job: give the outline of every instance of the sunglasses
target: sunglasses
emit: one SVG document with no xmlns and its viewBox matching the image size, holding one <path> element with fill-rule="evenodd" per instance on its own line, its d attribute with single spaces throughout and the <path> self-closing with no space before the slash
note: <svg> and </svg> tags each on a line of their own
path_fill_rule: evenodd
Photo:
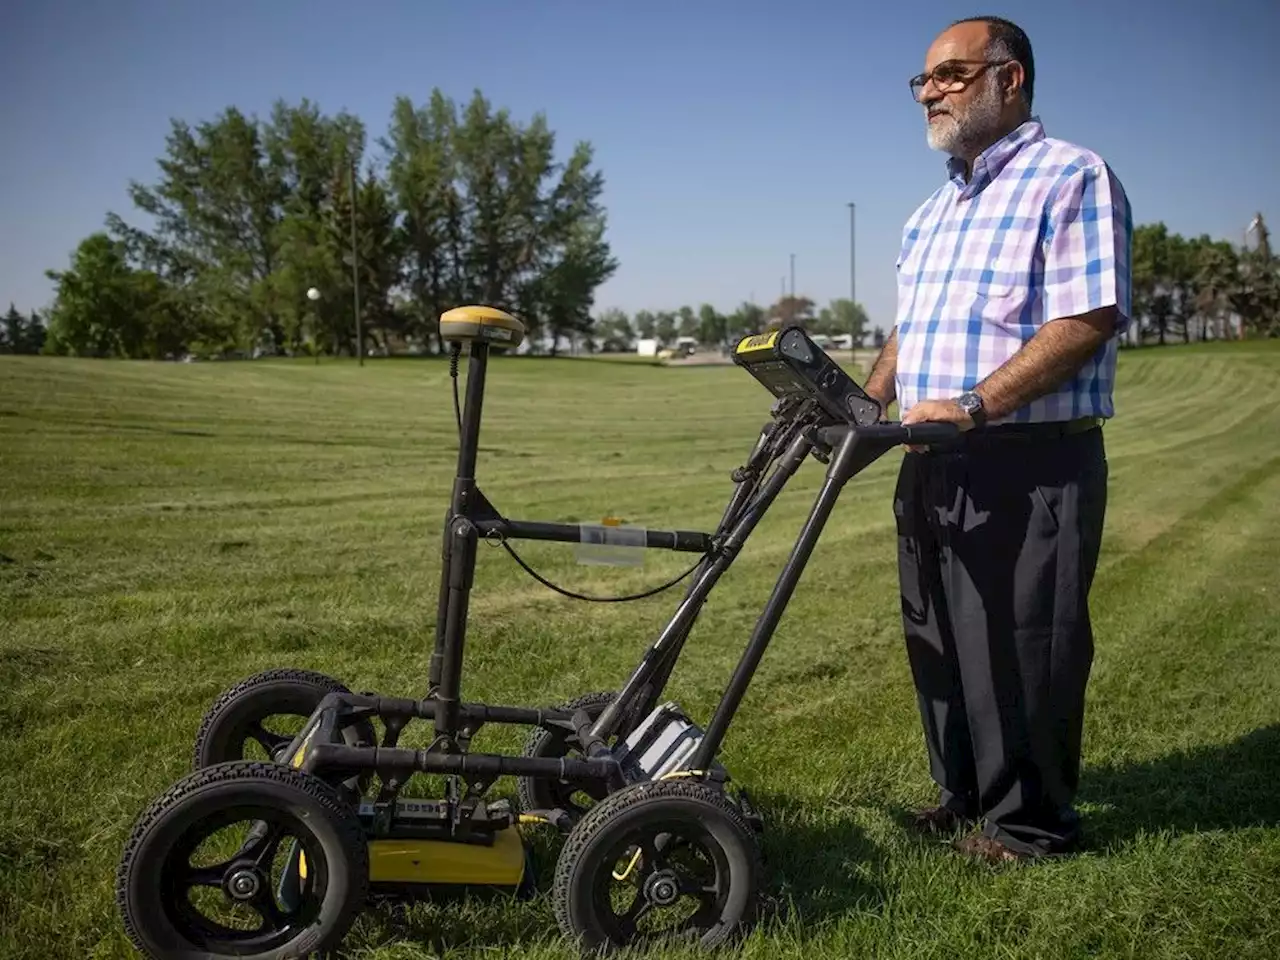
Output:
<svg viewBox="0 0 1280 960">
<path fill-rule="evenodd" d="M 1000 66 L 1014 61 L 1010 59 L 995 61 L 965 60 L 953 59 L 941 63 L 928 73 L 922 73 L 910 79 L 909 83 L 914 99 L 918 102 L 923 89 L 932 79 L 935 89 L 940 93 L 948 93 L 960 90 L 970 84 L 988 68 Z M 973 66 L 978 66 L 975 70 L 966 69 Z"/>
</svg>

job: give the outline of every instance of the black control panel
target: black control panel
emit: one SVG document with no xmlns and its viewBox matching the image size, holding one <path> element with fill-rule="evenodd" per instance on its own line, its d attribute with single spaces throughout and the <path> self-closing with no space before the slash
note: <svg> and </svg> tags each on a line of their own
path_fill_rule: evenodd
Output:
<svg viewBox="0 0 1280 960">
<path fill-rule="evenodd" d="M 778 330 L 743 338 L 734 350 L 733 361 L 745 369 L 777 397 L 800 395 L 812 397 L 833 420 L 860 426 L 876 423 L 882 412 L 877 402 L 871 399 L 843 369 L 797 325 L 787 325 Z"/>
</svg>

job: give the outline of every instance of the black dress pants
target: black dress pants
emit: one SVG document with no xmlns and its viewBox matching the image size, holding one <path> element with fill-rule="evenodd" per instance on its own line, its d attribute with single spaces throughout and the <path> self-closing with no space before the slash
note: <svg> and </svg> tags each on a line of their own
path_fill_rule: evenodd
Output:
<svg viewBox="0 0 1280 960">
<path fill-rule="evenodd" d="M 1101 427 L 1069 436 L 997 439 L 968 434 L 954 450 L 905 454 L 894 502 L 899 542 L 899 569 L 906 648 L 916 688 L 932 776 L 941 788 L 940 802 L 961 815 L 984 823 L 986 834 L 1023 853 L 1063 853 L 1079 840 L 1078 817 L 1073 806 L 1078 784 L 1085 692 L 1094 652 L 1088 597 L 1098 560 L 1107 496 L 1107 465 Z"/>
</svg>

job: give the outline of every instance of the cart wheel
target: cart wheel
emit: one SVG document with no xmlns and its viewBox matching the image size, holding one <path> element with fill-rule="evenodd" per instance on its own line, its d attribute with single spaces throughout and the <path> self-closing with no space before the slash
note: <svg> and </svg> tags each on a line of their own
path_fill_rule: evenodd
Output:
<svg viewBox="0 0 1280 960">
<path fill-rule="evenodd" d="M 517 797 L 522 810 L 563 809 L 576 819 L 581 817 L 591 805 L 608 796 L 608 785 L 599 780 L 555 780 L 530 776 L 520 776 L 517 782 Z M 533 729 L 522 750 L 522 757 L 558 759 L 580 752 L 566 743 L 567 731 L 539 728 Z M 616 692 L 596 692 L 583 695 L 559 706 L 561 710 L 584 710 L 594 719 L 616 698 Z"/>
<path fill-rule="evenodd" d="M 747 823 L 722 792 L 688 779 L 641 783 L 621 790 L 594 807 L 573 830 L 559 857 L 554 884 L 554 906 L 561 931 L 588 951 L 603 951 L 666 940 L 695 943 L 705 947 L 723 944 L 748 931 L 756 922 L 761 868 L 757 843 Z"/>
<path fill-rule="evenodd" d="M 223 693 L 206 713 L 196 737 L 193 753 L 193 767 L 197 770 L 224 762 L 243 759 L 277 759 L 326 695 L 332 692 L 349 692 L 348 688 L 337 680 L 318 672 L 288 668 L 266 670 L 248 678 Z M 342 731 L 348 745 L 376 744 L 376 733 L 369 720 L 362 720 Z"/>
<path fill-rule="evenodd" d="M 200 770 L 187 776 L 151 805 L 139 819 L 127 843 L 117 876 L 117 901 L 128 936 L 143 955 L 188 960 L 220 956 L 277 960 L 333 949 L 345 935 L 365 900 L 368 880 L 368 855 L 364 834 L 356 815 L 329 784 L 303 771 L 273 763 L 238 761 Z M 306 861 L 303 871 L 297 871 L 299 850 Z"/>
</svg>

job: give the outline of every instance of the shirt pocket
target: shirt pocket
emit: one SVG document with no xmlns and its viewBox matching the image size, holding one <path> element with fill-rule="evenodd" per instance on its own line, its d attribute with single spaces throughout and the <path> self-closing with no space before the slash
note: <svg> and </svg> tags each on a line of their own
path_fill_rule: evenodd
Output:
<svg viewBox="0 0 1280 960">
<path fill-rule="evenodd" d="M 973 279 L 953 279 L 946 285 L 940 310 L 943 319 L 951 323 L 980 322 L 1004 325 L 1015 325 L 1025 299 L 1021 294 L 1019 285 L 1011 278 L 1000 278 L 998 274 L 996 279 L 989 280 Z"/>
<path fill-rule="evenodd" d="M 980 247 L 980 256 L 972 248 L 961 255 L 958 268 L 953 270 L 946 291 L 945 315 L 952 321 L 981 321 L 1009 327 L 1018 327 L 1033 279 L 1035 246 L 1029 238 L 1011 235 L 996 244 L 986 240 Z"/>
</svg>

